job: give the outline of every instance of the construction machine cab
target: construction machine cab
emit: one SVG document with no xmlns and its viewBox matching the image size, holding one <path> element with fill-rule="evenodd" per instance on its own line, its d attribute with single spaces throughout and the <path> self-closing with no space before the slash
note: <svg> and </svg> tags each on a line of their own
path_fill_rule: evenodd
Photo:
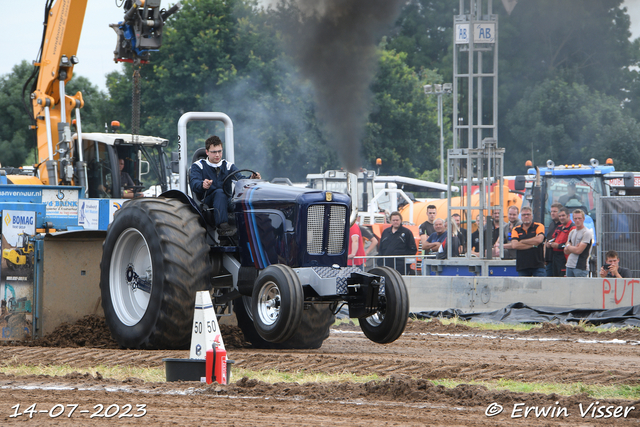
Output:
<svg viewBox="0 0 640 427">
<path fill-rule="evenodd" d="M 140 135 L 118 134 L 88 133 L 82 135 L 82 141 L 78 140 L 77 135 L 74 136 L 74 147 L 82 146 L 82 156 L 78 147 L 74 152 L 74 160 L 83 159 L 83 166 L 86 165 L 86 190 L 89 198 L 122 198 L 124 194 L 124 189 L 119 166 L 120 159 L 124 160 L 124 168 L 122 172 L 126 172 L 133 180 L 134 185 L 131 189 L 135 192 L 139 192 L 147 186 L 157 184 L 161 185 L 165 192 L 168 188 L 168 177 L 170 173 L 164 149 L 169 142 L 165 139 Z"/>
</svg>

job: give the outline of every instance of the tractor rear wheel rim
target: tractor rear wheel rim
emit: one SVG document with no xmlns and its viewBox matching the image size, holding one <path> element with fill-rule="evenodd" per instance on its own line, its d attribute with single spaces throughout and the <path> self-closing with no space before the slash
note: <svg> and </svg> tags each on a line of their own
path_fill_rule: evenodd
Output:
<svg viewBox="0 0 640 427">
<path fill-rule="evenodd" d="M 109 284 L 113 307 L 119 320 L 126 326 L 133 326 L 140 321 L 146 312 L 150 299 L 151 291 L 145 292 L 132 285 L 131 281 L 127 280 L 127 270 L 131 277 L 131 268 L 140 277 L 144 278 L 148 283 L 152 283 L 152 265 L 149 247 L 143 235 L 136 228 L 128 228 L 121 233 L 114 247 L 110 267 Z"/>
</svg>

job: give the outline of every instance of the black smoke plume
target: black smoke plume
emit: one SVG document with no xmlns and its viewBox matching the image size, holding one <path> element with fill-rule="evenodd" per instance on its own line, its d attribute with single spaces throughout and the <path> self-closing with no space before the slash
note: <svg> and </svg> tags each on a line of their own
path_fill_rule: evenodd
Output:
<svg viewBox="0 0 640 427">
<path fill-rule="evenodd" d="M 381 36 L 396 19 L 403 0 L 276 0 L 282 21 L 282 27 L 287 45 L 303 76 L 309 80 L 314 88 L 318 116 L 330 133 L 326 136 L 330 143 L 338 152 L 343 165 L 350 171 L 358 171 L 360 164 L 360 143 L 369 111 L 370 92 L 369 86 L 376 71 L 377 58 L 376 46 Z"/>
</svg>

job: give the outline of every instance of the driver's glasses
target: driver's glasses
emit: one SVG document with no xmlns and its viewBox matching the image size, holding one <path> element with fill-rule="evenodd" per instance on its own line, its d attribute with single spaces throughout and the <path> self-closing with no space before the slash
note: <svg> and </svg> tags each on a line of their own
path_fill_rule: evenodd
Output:
<svg viewBox="0 0 640 427">
<path fill-rule="evenodd" d="M 217 154 L 221 154 L 222 152 L 222 150 L 211 150 L 207 152 L 210 152 L 208 153 Z"/>
</svg>

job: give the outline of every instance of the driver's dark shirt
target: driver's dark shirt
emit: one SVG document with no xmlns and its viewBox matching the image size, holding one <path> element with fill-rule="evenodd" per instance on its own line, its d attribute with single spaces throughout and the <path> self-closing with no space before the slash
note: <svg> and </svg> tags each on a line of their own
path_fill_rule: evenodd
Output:
<svg viewBox="0 0 640 427">
<path fill-rule="evenodd" d="M 134 182 L 130 176 L 127 172 L 121 171 L 120 178 L 120 185 L 125 188 L 131 188 L 135 186 Z"/>
<path fill-rule="evenodd" d="M 207 191 L 203 187 L 203 183 L 204 179 L 209 179 L 213 181 L 210 188 L 211 192 L 217 189 L 221 189 L 225 178 L 235 171 L 239 170 L 234 164 L 223 160 L 220 167 L 215 167 L 213 163 L 209 162 L 208 159 L 200 159 L 192 164 L 190 171 L 190 185 L 192 190 L 198 197 L 202 199 Z"/>
</svg>

